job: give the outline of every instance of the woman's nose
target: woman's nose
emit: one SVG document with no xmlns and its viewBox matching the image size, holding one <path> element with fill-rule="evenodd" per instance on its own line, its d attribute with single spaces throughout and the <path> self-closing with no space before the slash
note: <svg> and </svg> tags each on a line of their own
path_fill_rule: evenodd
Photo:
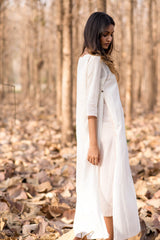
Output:
<svg viewBox="0 0 160 240">
<path fill-rule="evenodd" d="M 109 42 L 113 41 L 112 40 L 112 36 L 109 36 L 108 39 Z"/>
</svg>

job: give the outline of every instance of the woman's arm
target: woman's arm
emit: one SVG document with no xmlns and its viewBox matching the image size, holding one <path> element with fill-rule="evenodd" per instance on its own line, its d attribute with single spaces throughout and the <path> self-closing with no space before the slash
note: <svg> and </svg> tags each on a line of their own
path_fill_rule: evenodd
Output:
<svg viewBox="0 0 160 240">
<path fill-rule="evenodd" d="M 89 135 L 90 145 L 94 145 L 94 146 L 98 144 L 97 141 L 97 117 L 93 116 L 88 116 L 88 121 Z"/>
<path fill-rule="evenodd" d="M 88 157 L 87 158 L 89 162 L 95 165 L 97 165 L 100 159 L 99 151 L 98 147 L 97 130 L 97 125 L 98 105 L 98 101 L 100 89 L 100 85 L 101 73 L 102 66 L 100 60 L 100 56 L 91 56 L 88 63 L 87 76 L 87 110 L 88 122 L 89 138 L 89 142 Z"/>
<path fill-rule="evenodd" d="M 87 160 L 94 165 L 98 165 L 98 164 L 100 161 L 100 154 L 98 146 L 97 137 L 97 117 L 93 116 L 88 116 L 88 120 L 89 134 L 89 146 Z"/>
</svg>

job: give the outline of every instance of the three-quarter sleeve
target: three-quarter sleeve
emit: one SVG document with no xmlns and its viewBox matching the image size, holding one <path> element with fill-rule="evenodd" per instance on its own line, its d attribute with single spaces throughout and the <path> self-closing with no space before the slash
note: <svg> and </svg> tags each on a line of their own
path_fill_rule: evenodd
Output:
<svg viewBox="0 0 160 240">
<path fill-rule="evenodd" d="M 91 56 L 88 62 L 87 77 L 87 112 L 87 116 L 94 116 L 98 117 L 97 116 L 98 98 L 100 90 L 100 84 L 101 70 L 102 66 L 100 60 L 100 56 Z"/>
</svg>

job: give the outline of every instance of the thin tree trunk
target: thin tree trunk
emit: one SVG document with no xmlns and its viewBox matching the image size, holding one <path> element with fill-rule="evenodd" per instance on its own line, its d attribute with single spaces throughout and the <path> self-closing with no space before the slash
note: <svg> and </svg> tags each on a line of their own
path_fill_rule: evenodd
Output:
<svg viewBox="0 0 160 240">
<path fill-rule="evenodd" d="M 55 72 L 56 60 L 57 56 L 55 53 L 55 49 L 53 49 L 53 44 L 56 37 L 54 33 L 55 33 L 56 30 L 54 22 L 55 16 L 55 5 L 53 2 L 49 9 L 45 11 L 45 23 L 46 21 L 45 30 L 45 36 L 46 36 L 44 44 L 45 46 L 45 51 L 47 55 L 45 61 L 46 65 L 47 78 L 47 82 L 45 94 L 45 98 L 50 95 L 53 100 L 52 102 L 56 107 L 56 90 L 55 85 L 56 87 L 55 76 Z M 55 47 L 57 48 L 57 44 Z"/>
<path fill-rule="evenodd" d="M 32 21 L 33 27 L 32 25 L 33 31 L 33 43 L 32 48 L 33 52 L 32 65 L 33 65 L 32 72 L 33 89 L 33 93 L 32 97 L 34 98 L 31 100 L 36 102 L 34 103 L 38 103 L 39 95 L 39 87 L 38 70 L 38 33 L 39 35 L 38 28 L 38 3 L 32 0 Z"/>
<path fill-rule="evenodd" d="M 73 108 L 73 113 L 75 113 L 76 102 L 76 97 L 77 93 L 76 92 L 77 80 L 76 82 L 77 74 L 77 66 L 78 58 L 80 54 L 80 50 L 79 47 L 81 44 L 80 45 L 79 35 L 80 17 L 79 18 L 80 1 L 78 0 L 75 1 L 77 2 L 73 4 L 72 11 L 72 74 L 73 84 L 72 88 L 73 88 L 72 94 L 73 94 L 72 98 Z M 75 114 L 73 116 L 74 120 L 75 115 Z"/>
<path fill-rule="evenodd" d="M 23 48 L 22 48 L 23 50 L 21 56 L 21 75 L 22 83 L 21 81 L 22 89 L 21 96 L 22 100 L 28 96 L 28 87 L 29 83 L 28 72 L 27 62 L 28 58 L 28 43 L 27 45 L 28 37 L 28 29 L 27 31 L 26 26 L 23 27 L 25 27 L 24 31 L 24 35 Z"/>
<path fill-rule="evenodd" d="M 89 12 L 92 12 L 94 8 L 94 5 L 93 0 L 88 0 L 89 8 Z M 79 2 L 78 0 L 77 2 Z"/>
<path fill-rule="evenodd" d="M 44 50 L 44 33 L 45 35 L 44 28 L 45 24 L 44 7 L 43 5 L 40 1 L 39 4 L 39 11 L 38 18 L 39 16 L 38 23 L 38 33 L 39 37 L 38 46 L 38 60 L 37 64 L 38 82 L 38 94 L 39 98 L 38 101 L 39 105 L 41 105 L 43 104 L 44 92 L 42 86 L 42 70 L 44 63 L 44 54 L 43 56 Z M 46 81 L 44 84 L 48 85 L 47 84 L 47 79 Z M 49 37 L 48 40 L 49 41 L 50 41 Z"/>
<path fill-rule="evenodd" d="M 72 138 L 73 131 L 72 126 L 72 60 L 71 62 L 72 57 L 71 53 L 72 45 L 72 41 L 71 14 L 71 10 L 72 4 L 71 0 L 66 0 L 64 1 L 63 2 L 63 13 L 64 11 L 63 20 L 63 54 L 62 83 L 62 146 L 68 145 L 67 144 L 67 142 L 71 142 Z"/>
<path fill-rule="evenodd" d="M 107 10 L 107 0 L 97 0 L 97 7 L 98 11 L 106 12 Z"/>
<path fill-rule="evenodd" d="M 127 80 L 126 93 L 126 105 L 125 103 L 126 111 L 126 122 L 130 124 L 131 120 L 132 120 L 133 106 L 133 76 L 134 72 L 133 65 L 134 47 L 134 32 L 133 18 L 134 4 L 134 0 L 131 0 L 130 5 L 130 53 L 129 68 L 130 66 L 129 76 Z"/>
<path fill-rule="evenodd" d="M 136 66 L 138 73 L 138 82 L 137 91 L 137 95 L 136 102 L 137 100 L 140 104 L 141 98 L 142 86 L 143 70 L 144 70 L 143 67 L 143 43 L 142 45 L 143 39 L 143 15 L 141 9 L 141 8 L 137 11 L 139 11 L 139 15 L 137 21 L 137 31 L 136 38 L 137 54 Z M 141 22 L 141 24 L 138 23 Z"/>
<path fill-rule="evenodd" d="M 1 1 L 0 8 L 0 16 L 1 32 L 1 44 L 0 48 L 1 47 L 0 51 L 1 55 L 1 67 L 0 71 L 1 69 L 0 76 L 0 81 L 2 89 L 0 97 L 2 101 L 5 97 L 5 69 L 4 55 L 5 51 L 5 9 L 1 9 L 3 1 Z"/>
<path fill-rule="evenodd" d="M 124 40 L 125 36 L 125 30 L 123 22 L 123 18 L 124 14 L 122 7 L 121 9 L 122 2 L 118 0 L 117 1 L 117 9 L 120 9 L 119 16 L 119 20 L 118 18 L 119 23 L 119 27 L 120 29 L 118 34 L 120 35 L 119 44 L 120 42 L 119 47 L 120 54 L 119 59 L 120 82 L 119 84 L 121 96 L 125 97 L 125 77 L 126 79 L 125 70 L 125 63 L 124 65 L 125 59 L 125 44 Z"/>
<path fill-rule="evenodd" d="M 56 10 L 57 14 L 56 19 L 57 31 L 56 29 L 57 35 L 57 40 L 56 44 L 57 48 L 57 54 L 56 71 L 56 112 L 57 120 L 59 120 L 59 124 L 60 124 L 62 116 L 62 96 L 62 44 L 63 40 L 62 35 L 62 0 L 60 0 L 56 2 Z"/>
<path fill-rule="evenodd" d="M 156 82 L 154 71 L 154 60 L 153 43 L 153 32 L 152 15 L 152 8 L 153 4 L 152 0 L 148 0 L 148 22 L 147 27 L 148 25 L 147 34 L 147 54 L 148 64 L 147 68 L 148 72 L 147 77 L 147 99 L 146 110 L 149 111 L 153 111 L 155 102 L 156 102 L 156 96 L 155 92 Z"/>
<path fill-rule="evenodd" d="M 158 5 L 156 0 L 152 3 L 154 4 L 155 20 L 153 23 L 154 23 L 153 28 L 153 33 L 156 33 L 154 34 L 153 43 L 153 75 L 154 75 L 153 77 L 154 81 L 153 85 L 154 97 L 154 101 L 153 99 L 154 103 L 154 105 L 155 107 L 158 101 L 158 73 L 157 69 L 158 57 L 158 48 L 157 50 L 158 43 L 157 45 L 158 39 L 158 27 L 159 29 L 158 20 Z"/>
</svg>

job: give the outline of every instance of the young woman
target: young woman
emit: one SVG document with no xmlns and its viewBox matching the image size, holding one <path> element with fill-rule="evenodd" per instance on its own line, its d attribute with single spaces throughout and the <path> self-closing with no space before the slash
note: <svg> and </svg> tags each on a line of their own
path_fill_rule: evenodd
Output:
<svg viewBox="0 0 160 240">
<path fill-rule="evenodd" d="M 137 234 L 140 232 L 140 225 L 136 200 L 136 196 L 129 163 L 126 137 L 125 132 L 124 112 L 121 103 L 117 81 L 118 81 L 118 74 L 114 66 L 111 56 L 113 48 L 113 43 L 115 22 L 109 15 L 103 12 L 94 12 L 87 21 L 84 31 L 84 43 L 82 53 L 78 60 L 77 73 L 77 94 L 76 117 L 77 156 L 76 188 L 77 196 L 76 209 L 74 221 L 74 226 L 75 240 L 81 239 L 85 236 L 89 239 L 105 239 L 124 240 Z"/>
</svg>

